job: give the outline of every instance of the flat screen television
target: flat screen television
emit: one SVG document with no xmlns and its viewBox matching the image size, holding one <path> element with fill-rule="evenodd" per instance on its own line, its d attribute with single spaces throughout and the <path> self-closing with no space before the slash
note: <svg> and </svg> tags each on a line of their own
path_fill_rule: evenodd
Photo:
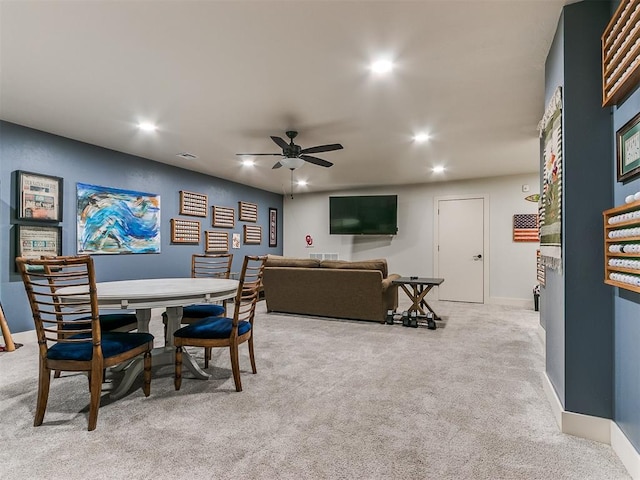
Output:
<svg viewBox="0 0 640 480">
<path fill-rule="evenodd" d="M 373 195 L 371 196 L 329 196 L 330 207 L 329 211 L 330 223 L 330 234 L 341 235 L 397 235 L 397 195 Z"/>
</svg>

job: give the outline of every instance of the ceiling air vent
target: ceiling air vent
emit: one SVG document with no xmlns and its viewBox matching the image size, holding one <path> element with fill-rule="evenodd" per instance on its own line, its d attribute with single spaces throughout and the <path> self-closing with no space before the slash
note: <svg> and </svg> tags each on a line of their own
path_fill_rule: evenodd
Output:
<svg viewBox="0 0 640 480">
<path fill-rule="evenodd" d="M 195 155 L 187 152 L 183 152 L 176 155 L 178 157 L 189 160 L 193 160 L 199 158 Z"/>
</svg>

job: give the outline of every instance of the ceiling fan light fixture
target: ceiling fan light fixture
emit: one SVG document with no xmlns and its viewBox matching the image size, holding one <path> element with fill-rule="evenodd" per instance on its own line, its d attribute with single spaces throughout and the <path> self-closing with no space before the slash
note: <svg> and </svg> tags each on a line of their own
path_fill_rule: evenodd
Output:
<svg viewBox="0 0 640 480">
<path fill-rule="evenodd" d="M 292 170 L 295 169 L 300 168 L 305 162 L 303 159 L 295 157 L 284 157 L 278 162 L 284 167 Z"/>
</svg>

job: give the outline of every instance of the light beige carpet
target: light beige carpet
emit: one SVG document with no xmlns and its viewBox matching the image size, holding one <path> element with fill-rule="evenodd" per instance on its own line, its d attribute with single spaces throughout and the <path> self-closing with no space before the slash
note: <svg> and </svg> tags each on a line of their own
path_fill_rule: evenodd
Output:
<svg viewBox="0 0 640 480">
<path fill-rule="evenodd" d="M 88 395 L 86 376 L 69 374 L 52 382 L 48 409 L 42 427 L 32 428 L 37 382 L 37 350 L 33 335 L 19 335 L 25 346 L 12 353 L 0 353 L 0 478 L 7 479 L 242 479 L 630 479 L 609 446 L 560 433 L 542 389 L 543 351 L 537 333 L 538 313 L 510 307 L 433 302 L 434 308 L 445 318 L 436 330 L 265 313 L 262 301 L 255 329 L 258 375 L 251 375 L 246 345 L 241 346 L 243 393 L 235 393 L 226 350 L 214 350 L 210 381 L 195 380 L 185 374 L 180 392 L 174 392 L 171 366 L 154 370 L 150 398 L 143 397 L 139 382 L 124 399 L 113 401 L 104 395 L 95 432 L 86 432 Z M 158 311 L 151 322 L 158 339 L 162 333 Z M 113 383 L 122 374 L 109 374 Z M 202 361 L 200 348 L 193 353 Z"/>
</svg>

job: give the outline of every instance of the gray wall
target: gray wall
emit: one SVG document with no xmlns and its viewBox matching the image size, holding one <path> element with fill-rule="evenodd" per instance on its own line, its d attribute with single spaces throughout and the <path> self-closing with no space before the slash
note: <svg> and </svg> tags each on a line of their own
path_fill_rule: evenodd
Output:
<svg viewBox="0 0 640 480">
<path fill-rule="evenodd" d="M 364 260 L 374 258 L 387 258 L 389 271 L 406 276 L 412 275 L 431 277 L 437 270 L 436 236 L 437 217 L 434 213 L 434 203 L 440 198 L 485 196 L 487 242 L 484 246 L 485 289 L 484 294 L 486 303 L 506 304 L 533 307 L 532 289 L 536 283 L 536 251 L 539 247 L 539 242 L 513 242 L 513 215 L 519 213 L 538 213 L 537 203 L 524 200 L 527 195 L 538 192 L 538 172 L 527 174 L 469 180 L 386 187 L 374 187 L 356 190 L 305 194 L 285 199 L 285 255 L 305 258 L 311 253 L 335 253 L 343 260 Z M 398 194 L 398 234 L 391 236 L 348 235 L 329 235 L 329 197 L 341 195 L 379 195 Z M 313 247 L 307 246 L 305 239 L 307 233 L 313 237 Z M 521 187 L 526 184 L 530 186 L 531 192 L 523 193 Z M 430 298 L 437 298 L 438 288 L 429 293 Z"/>
<path fill-rule="evenodd" d="M 33 329 L 33 323 L 21 280 L 15 270 L 14 260 L 15 256 L 15 170 L 22 170 L 62 177 L 64 182 L 62 253 L 68 255 L 76 253 L 76 182 L 154 193 L 161 195 L 161 254 L 109 255 L 93 255 L 99 281 L 140 278 L 190 277 L 190 260 L 192 253 L 204 253 L 204 232 L 200 245 L 171 245 L 170 240 L 170 218 L 197 218 L 179 216 L 179 191 L 184 190 L 208 194 L 208 218 L 198 218 L 202 222 L 202 230 L 225 230 L 241 234 L 243 222 L 237 220 L 237 207 L 240 200 L 258 204 L 258 225 L 262 226 L 262 244 L 257 246 L 251 245 L 229 251 L 234 254 L 233 271 L 239 271 L 245 254 L 282 254 L 282 240 L 276 248 L 268 248 L 268 207 L 276 207 L 279 213 L 279 239 L 282 239 L 282 195 L 259 190 L 235 183 L 53 135 L 5 122 L 0 122 L 0 167 L 1 171 L 0 196 L 0 247 L 2 254 L 0 261 L 0 299 L 12 331 L 16 332 Z M 220 229 L 211 227 L 211 205 L 233 207 L 236 212 L 236 224 L 234 229 Z"/>
<path fill-rule="evenodd" d="M 551 273 L 550 281 L 542 292 L 547 340 L 547 374 L 557 391 L 566 411 L 613 419 L 613 327 L 612 323 L 613 301 L 611 288 L 603 283 L 603 244 L 602 211 L 611 207 L 613 195 L 611 162 L 611 116 L 609 110 L 601 108 L 601 54 L 600 37 L 610 17 L 610 1 L 593 1 L 576 3 L 565 7 L 562 18 L 562 41 L 555 41 L 549 56 L 557 55 L 560 47 L 563 51 L 563 74 L 550 72 L 546 79 L 563 79 L 563 271 Z M 546 84 L 548 96 L 558 85 Z M 551 58 L 547 66 L 560 64 Z"/>
</svg>

